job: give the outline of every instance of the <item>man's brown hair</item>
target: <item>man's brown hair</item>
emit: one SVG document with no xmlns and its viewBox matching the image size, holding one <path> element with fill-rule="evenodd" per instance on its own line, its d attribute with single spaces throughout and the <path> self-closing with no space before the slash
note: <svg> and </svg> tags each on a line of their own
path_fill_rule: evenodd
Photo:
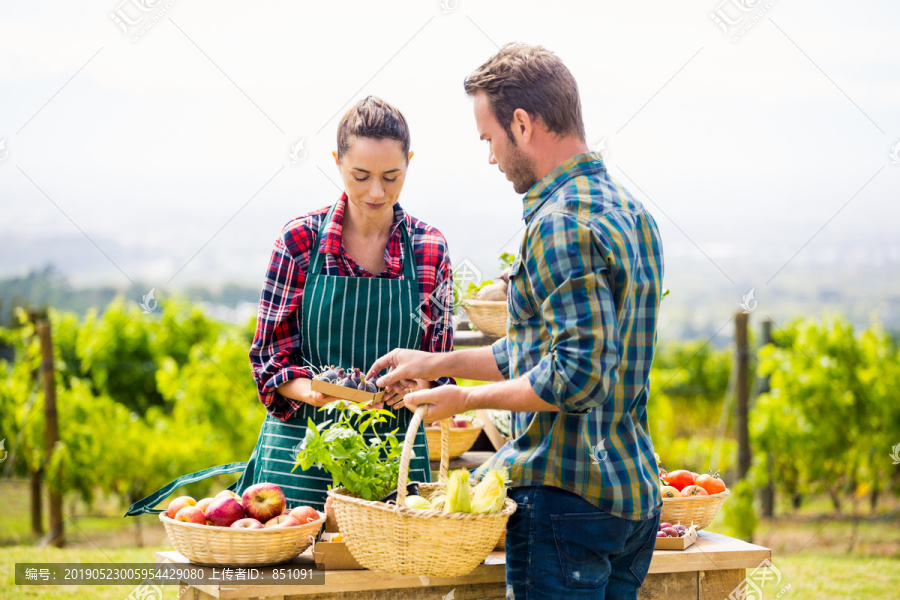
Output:
<svg viewBox="0 0 900 600">
<path fill-rule="evenodd" d="M 521 108 L 533 118 L 539 119 L 550 131 L 560 136 L 572 134 L 584 141 L 585 135 L 577 82 L 559 57 L 543 47 L 516 43 L 509 43 L 466 78 L 464 84 L 467 95 L 473 96 L 480 91 L 486 92 L 493 114 L 505 129 L 510 140 L 515 143 L 511 128 L 514 111 Z"/>
<path fill-rule="evenodd" d="M 394 139 L 402 144 L 404 157 L 408 157 L 410 144 L 410 134 L 406 120 L 400 111 L 380 98 L 370 95 L 358 102 L 345 113 L 338 126 L 337 135 L 337 153 L 339 159 L 346 153 L 350 146 L 352 138 L 359 137 L 382 139 Z"/>
</svg>

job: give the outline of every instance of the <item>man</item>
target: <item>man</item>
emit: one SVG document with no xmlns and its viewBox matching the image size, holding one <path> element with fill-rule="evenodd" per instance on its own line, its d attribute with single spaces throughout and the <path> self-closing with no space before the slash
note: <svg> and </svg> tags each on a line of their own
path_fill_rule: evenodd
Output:
<svg viewBox="0 0 900 600">
<path fill-rule="evenodd" d="M 449 386 L 407 394 L 402 402 L 410 409 L 428 403 L 427 420 L 434 421 L 472 409 L 494 408 L 513 411 L 512 438 L 483 468 L 510 468 L 511 496 L 519 505 L 509 522 L 506 541 L 508 598 L 635 598 L 649 568 L 658 525 L 661 496 L 646 411 L 663 271 L 661 240 L 654 220 L 637 201 L 610 176 L 600 158 L 586 146 L 577 83 L 560 59 L 542 47 L 509 43 L 465 80 L 466 93 L 473 98 L 476 129 L 489 146 L 489 158 L 524 196 L 525 236 L 510 275 L 507 336 L 490 347 L 437 354 L 398 349 L 376 361 L 369 375 L 391 368 L 377 385 L 398 385 L 406 380 L 451 376 L 498 382 L 476 387 Z"/>
</svg>

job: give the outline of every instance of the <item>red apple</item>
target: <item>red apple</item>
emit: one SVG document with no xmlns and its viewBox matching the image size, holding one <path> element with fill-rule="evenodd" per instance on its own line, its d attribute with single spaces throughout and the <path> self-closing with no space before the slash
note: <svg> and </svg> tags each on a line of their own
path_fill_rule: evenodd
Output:
<svg viewBox="0 0 900 600">
<path fill-rule="evenodd" d="M 284 527 L 292 527 L 299 526 L 301 523 L 295 518 L 289 515 L 280 514 L 266 521 L 263 528 Z"/>
<path fill-rule="evenodd" d="M 263 482 L 248 487 L 244 492 L 242 498 L 242 505 L 246 515 L 265 523 L 275 516 L 283 513 L 286 507 L 286 498 L 281 489 L 275 484 Z"/>
<path fill-rule="evenodd" d="M 202 524 L 206 524 L 206 518 L 203 512 L 195 506 L 189 505 L 190 506 L 185 506 L 178 511 L 175 516 L 175 520 L 192 523 Z"/>
<path fill-rule="evenodd" d="M 215 499 L 211 497 L 207 497 L 197 502 L 196 507 L 205 512 L 208 507 Z"/>
<path fill-rule="evenodd" d="M 243 518 L 231 524 L 230 528 L 245 529 L 261 529 L 265 526 L 257 520 L 252 518 Z"/>
<path fill-rule="evenodd" d="M 241 502 L 241 495 L 238 494 L 230 490 L 224 490 L 220 492 L 214 497 L 217 498 L 227 496 L 235 499 Z"/>
<path fill-rule="evenodd" d="M 242 505 L 236 499 L 229 497 L 217 498 L 210 504 L 205 513 L 206 517 L 213 525 L 223 527 L 229 527 L 235 522 L 245 517 Z"/>
<path fill-rule="evenodd" d="M 314 508 L 307 506 L 301 506 L 293 509 L 289 512 L 289 515 L 297 520 L 300 524 L 304 524 L 315 521 L 321 518 L 318 512 Z"/>
<path fill-rule="evenodd" d="M 196 500 L 189 496 L 182 496 L 176 498 L 171 501 L 167 509 L 166 514 L 169 518 L 175 518 L 175 516 L 180 509 L 189 506 L 194 506 L 197 504 Z"/>
</svg>

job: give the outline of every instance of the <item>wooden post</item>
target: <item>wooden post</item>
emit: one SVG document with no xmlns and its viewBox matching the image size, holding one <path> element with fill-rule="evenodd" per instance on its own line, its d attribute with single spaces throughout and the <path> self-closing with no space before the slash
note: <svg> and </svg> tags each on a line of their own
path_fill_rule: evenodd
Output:
<svg viewBox="0 0 900 600">
<path fill-rule="evenodd" d="M 31 510 L 31 525 L 33 535 L 37 538 L 41 538 L 44 534 L 42 512 L 42 498 L 41 487 L 42 475 L 40 469 L 32 471 L 29 468 Z M 29 306 L 28 313 L 29 320 L 36 330 L 38 321 L 38 313 L 37 309 Z M 39 370 L 34 370 L 32 374 L 32 381 L 36 383 L 40 374 Z"/>
<path fill-rule="evenodd" d="M 50 321 L 41 318 L 36 325 L 41 347 L 41 363 L 43 378 L 45 424 L 45 443 L 48 462 L 59 438 L 58 433 L 54 363 Z M 49 489 L 49 510 L 50 544 L 56 547 L 63 547 L 65 543 L 62 518 L 62 500 L 59 494 Z"/>
<path fill-rule="evenodd" d="M 769 518 L 774 517 L 775 493 L 773 481 L 773 456 L 767 453 L 767 482 L 761 493 L 762 512 L 764 517 Z M 764 319 L 761 325 L 762 330 L 761 343 L 761 347 L 773 342 L 771 329 L 773 324 L 770 319 Z M 770 388 L 770 380 L 769 376 L 763 376 L 759 378 L 758 389 L 760 394 L 769 392 Z"/>
<path fill-rule="evenodd" d="M 738 443 L 738 465 L 737 480 L 743 480 L 751 467 L 751 457 L 749 443 L 748 418 L 749 390 L 749 358 L 748 335 L 748 313 L 736 313 L 735 321 L 736 327 L 735 333 L 737 377 L 736 386 L 736 424 Z"/>
</svg>

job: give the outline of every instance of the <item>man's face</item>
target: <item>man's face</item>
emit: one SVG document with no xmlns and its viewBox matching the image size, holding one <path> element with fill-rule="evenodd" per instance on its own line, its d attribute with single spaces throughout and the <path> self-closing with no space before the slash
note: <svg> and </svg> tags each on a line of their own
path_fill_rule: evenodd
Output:
<svg viewBox="0 0 900 600">
<path fill-rule="evenodd" d="M 474 112 L 477 129 L 480 135 L 480 139 L 487 141 L 489 145 L 489 164 L 497 164 L 499 168 L 513 184 L 516 193 L 526 193 L 537 181 L 533 161 L 514 143 L 510 141 L 506 131 L 496 118 L 492 110 L 486 92 L 477 92 L 474 97 Z"/>
</svg>

